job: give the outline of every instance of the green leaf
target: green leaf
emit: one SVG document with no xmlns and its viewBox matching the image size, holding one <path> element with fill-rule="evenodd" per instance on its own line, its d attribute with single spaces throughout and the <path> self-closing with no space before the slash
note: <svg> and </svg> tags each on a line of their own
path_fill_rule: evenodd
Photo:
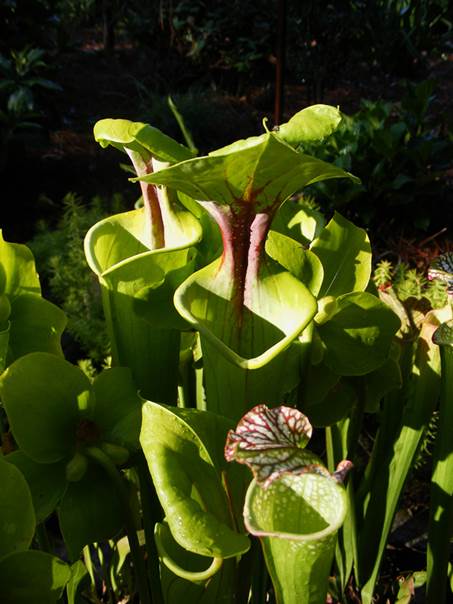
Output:
<svg viewBox="0 0 453 604">
<path fill-rule="evenodd" d="M 37 295 L 31 294 L 24 294 L 12 300 L 10 320 L 11 322 L 9 343 L 8 364 L 22 356 L 32 352 L 46 352 L 62 356 L 62 352 L 60 340 L 67 322 L 66 317 L 61 309 Z"/>
<path fill-rule="evenodd" d="M 69 566 L 59 559 L 41 551 L 26 551 L 12 554 L 0 560 L 0 601 L 4 604 L 50 604 L 57 603 L 62 595 L 64 588 L 69 580 L 71 573 Z"/>
<path fill-rule="evenodd" d="M 30 489 L 37 523 L 43 522 L 56 508 L 63 494 L 66 487 L 65 464 L 60 462 L 53 464 L 47 464 L 37 463 L 28 457 L 22 451 L 18 450 L 5 457 L 5 460 L 17 467 L 23 474 Z"/>
<path fill-rule="evenodd" d="M 324 355 L 324 362 L 335 373 L 346 376 L 363 375 L 376 369 L 386 361 L 392 340 L 400 325 L 398 317 L 382 302 L 372 294 L 355 292 L 337 298 L 338 309 L 335 315 L 327 322 L 317 327 L 318 332 L 326 348 Z"/>
<path fill-rule="evenodd" d="M 60 505 L 58 512 L 60 526 L 70 559 L 74 560 L 78 558 L 84 546 L 94 542 L 111 538 L 120 532 L 124 524 L 122 511 L 119 498 L 114 484 L 103 470 L 90 464 L 84 477 L 79 482 L 69 483 Z"/>
<path fill-rule="evenodd" d="M 364 230 L 357 227 L 336 212 L 334 216 L 321 233 L 319 237 L 314 240 L 310 248 L 320 259 L 324 269 L 324 278 L 319 297 L 329 296 L 337 296 L 354 291 L 364 291 L 367 286 L 371 273 L 371 249 L 368 237 Z"/>
<path fill-rule="evenodd" d="M 94 136 L 96 141 L 100 143 L 103 148 L 111 145 L 123 151 L 127 148 L 144 155 L 148 154 L 162 161 L 172 163 L 182 161 L 193 156 L 193 153 L 186 147 L 178 143 L 170 137 L 166 135 L 159 130 L 147 124 L 121 119 L 104 119 L 97 122 L 94 127 Z"/>
<path fill-rule="evenodd" d="M 30 250 L 24 245 L 5 242 L 0 229 L 0 292 L 8 294 L 12 302 L 19 295 L 26 293 L 31 293 L 40 294 L 41 290 L 38 275 L 36 271 L 34 259 Z"/>
<path fill-rule="evenodd" d="M 268 235 L 265 248 L 268 255 L 286 269 L 306 286 L 314 296 L 318 295 L 323 281 L 324 271 L 321 263 L 317 256 L 309 250 L 304 249 L 303 245 L 293 239 L 275 231 L 271 230 Z"/>
<path fill-rule="evenodd" d="M 100 428 L 102 440 L 118 444 L 132 450 L 137 450 L 139 446 L 139 439 L 141 420 L 142 400 L 138 394 L 130 369 L 117 367 L 105 370 L 94 379 L 93 386 L 95 397 L 95 403 L 92 418 Z"/>
<path fill-rule="evenodd" d="M 91 388 L 90 382 L 80 369 L 58 357 L 47 353 L 32 353 L 17 360 L 5 371 L 0 381 L 0 391 L 15 439 L 25 454 L 38 463 L 53 463 L 67 458 L 74 451 L 76 443 L 76 427 L 83 413 L 89 412 L 89 395 Z"/>
<path fill-rule="evenodd" d="M 233 514 L 227 494 L 222 483 L 224 462 L 222 458 L 222 446 L 230 423 L 225 419 L 206 412 L 169 408 L 148 402 L 143 407 L 142 430 L 140 440 L 157 492 L 173 537 L 183 548 L 200 555 L 219 558 L 233 557 L 247 551 L 250 545 L 247 537 L 235 530 Z"/>
<path fill-rule="evenodd" d="M 26 549 L 30 546 L 35 530 L 35 517 L 30 490 L 24 477 L 18 468 L 0 458 L 0 558 L 10 553 Z"/>
<path fill-rule="evenodd" d="M 277 135 L 290 145 L 295 146 L 314 143 L 320 141 L 333 133 L 341 122 L 341 112 L 336 108 L 328 105 L 318 104 L 306 108 L 294 115 L 288 122 L 281 125 L 275 129 Z"/>
<path fill-rule="evenodd" d="M 66 586 L 66 590 L 68 602 L 68 604 L 79 604 L 80 600 L 78 597 L 78 594 L 82 587 L 84 583 L 88 583 L 89 576 L 88 571 L 84 563 L 80 560 L 79 560 L 70 566 L 71 576 Z"/>
<path fill-rule="evenodd" d="M 267 133 L 261 136 L 241 141 L 229 147 L 214 152 L 207 156 L 189 160 L 140 178 L 141 181 L 162 185 L 166 185 L 184 193 L 199 201 L 214 201 L 219 204 L 237 205 L 238 201 L 254 204 L 257 211 L 263 211 L 271 207 L 275 208 L 297 190 L 319 181 L 334 178 L 354 177 L 335 166 L 309 156 L 298 153 L 282 141 L 274 133 Z"/>
<path fill-rule="evenodd" d="M 323 399 L 317 401 L 311 400 L 308 394 L 305 394 L 305 398 L 308 402 L 302 405 L 302 409 L 310 419 L 314 426 L 319 427 L 323 427 L 332 425 L 348 416 L 349 412 L 357 402 L 357 396 L 356 391 L 350 383 L 343 379 L 339 379 L 336 375 L 338 381 L 327 391 Z M 319 379 L 323 379 L 317 371 L 318 367 L 310 369 L 316 371 Z M 329 385 L 329 374 L 326 381 Z M 326 369 L 321 364 L 320 369 Z"/>
<path fill-rule="evenodd" d="M 279 208 L 272 222 L 272 230 L 292 238 L 306 246 L 319 236 L 326 224 L 326 220 L 321 212 L 304 205 L 303 198 L 301 202 L 295 202 L 291 197 Z"/>
</svg>

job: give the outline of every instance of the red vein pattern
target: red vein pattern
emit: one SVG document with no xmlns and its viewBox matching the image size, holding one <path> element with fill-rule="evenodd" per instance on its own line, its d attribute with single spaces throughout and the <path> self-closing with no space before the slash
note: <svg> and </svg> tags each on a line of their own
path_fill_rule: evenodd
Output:
<svg viewBox="0 0 453 604">
<path fill-rule="evenodd" d="M 328 471 L 316 455 L 304 449 L 312 434 L 312 427 L 307 417 L 295 408 L 281 406 L 270 410 L 266 405 L 258 405 L 246 414 L 240 421 L 235 431 L 230 431 L 227 436 L 227 440 L 225 448 L 225 458 L 229 461 L 235 461 L 248 465 L 252 471 L 257 482 L 266 488 L 277 478 L 283 474 L 289 472 L 299 474 L 307 472 L 318 473 L 330 476 Z"/>
</svg>

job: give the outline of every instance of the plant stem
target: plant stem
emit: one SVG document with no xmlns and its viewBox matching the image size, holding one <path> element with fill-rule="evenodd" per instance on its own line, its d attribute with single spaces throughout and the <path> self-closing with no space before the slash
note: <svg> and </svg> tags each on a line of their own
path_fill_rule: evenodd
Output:
<svg viewBox="0 0 453 604">
<path fill-rule="evenodd" d="M 427 556 L 427 576 L 426 599 L 427 604 L 434 604 L 445 601 L 446 595 L 450 540 L 453 524 L 453 507 L 452 503 L 453 489 L 453 445 L 451 435 L 451 427 L 453 423 L 453 409 L 451 397 L 453 390 L 453 321 L 441 325 L 434 334 L 433 341 L 440 346 L 441 364 L 441 387 L 438 432 L 433 458 L 433 471 L 431 485 L 431 498 Z"/>
<path fill-rule="evenodd" d="M 154 524 L 161 519 L 162 514 L 160 507 L 144 456 L 141 454 L 137 467 L 137 471 L 139 479 L 142 511 L 143 522 L 145 537 L 147 556 L 148 576 L 152 594 L 153 604 L 163 604 L 163 598 L 160 580 L 159 558 L 154 539 Z"/>
<path fill-rule="evenodd" d="M 121 474 L 110 458 L 99 447 L 89 447 L 84 451 L 92 460 L 102 467 L 112 481 L 116 488 L 122 508 L 126 532 L 128 539 L 132 558 L 134 565 L 141 604 L 151 604 L 151 600 L 149 590 L 147 578 L 145 562 L 141 553 L 134 520 L 129 503 L 129 495 Z"/>
</svg>

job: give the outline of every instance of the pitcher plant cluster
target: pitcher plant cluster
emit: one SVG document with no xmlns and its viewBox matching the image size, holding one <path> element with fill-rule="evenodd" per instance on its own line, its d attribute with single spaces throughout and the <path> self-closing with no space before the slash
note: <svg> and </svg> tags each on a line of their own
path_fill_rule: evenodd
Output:
<svg viewBox="0 0 453 604">
<path fill-rule="evenodd" d="M 352 175 L 303 151 L 333 134 L 342 119 L 337 108 L 319 104 L 300 111 L 284 125 L 256 136 L 200 156 L 181 120 L 185 146 L 150 125 L 115 119 L 100 120 L 93 132 L 101 147 L 113 146 L 129 157 L 141 195 L 135 209 L 100 220 L 85 236 L 85 256 L 99 282 L 111 350 L 111 365 L 92 378 L 64 358 L 60 342 L 66 321 L 62 311 L 42 297 L 32 254 L 25 246 L 0 240 L 0 353 L 3 454 L 0 460 L 0 601 L 14 604 L 60 602 L 118 602 L 126 592 L 143 604 L 230 603 L 324 604 L 328 592 L 343 603 L 354 588 L 365 604 L 372 604 L 384 551 L 399 498 L 439 397 L 447 423 L 450 413 L 447 399 L 451 378 L 451 305 L 425 313 L 409 311 L 389 287 L 376 289 L 371 278 L 371 248 L 367 233 L 337 213 L 328 221 L 295 195 L 311 184 L 330 179 L 358 180 Z M 426 581 L 428 603 L 437 604 L 446 591 L 451 483 L 451 441 L 440 423 L 435 461 Z M 370 458 L 364 461 L 356 446 L 366 415 L 378 413 L 379 427 Z M 306 447 L 315 426 L 325 438 L 326 461 Z M 49 531 L 50 517 L 58 519 L 58 530 Z"/>
</svg>

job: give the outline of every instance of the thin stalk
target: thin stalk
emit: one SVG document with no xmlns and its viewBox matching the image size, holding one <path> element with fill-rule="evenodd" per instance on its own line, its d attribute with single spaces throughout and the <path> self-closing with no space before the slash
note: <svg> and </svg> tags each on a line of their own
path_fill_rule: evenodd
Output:
<svg viewBox="0 0 453 604">
<path fill-rule="evenodd" d="M 137 583 L 141 604 L 151 604 L 151 600 L 149 590 L 145 562 L 141 552 L 138 539 L 133 515 L 129 503 L 129 495 L 121 474 L 111 459 L 99 447 L 89 447 L 84 451 L 89 457 L 103 469 L 112 481 L 116 488 L 122 509 L 126 532 L 128 539 L 132 558 L 135 570 Z"/>
<path fill-rule="evenodd" d="M 91 554 L 90 547 L 90 545 L 86 545 L 83 549 L 83 559 L 86 567 L 91 579 L 91 582 L 94 589 L 96 584 L 94 570 Z"/>
<path fill-rule="evenodd" d="M 339 532 L 335 553 L 335 561 L 339 571 L 342 591 L 346 589 L 353 567 L 357 576 L 359 567 L 357 523 L 355 505 L 355 492 L 351 475 L 346 486 L 347 502 L 347 511 L 344 523 Z M 356 432 L 360 428 L 363 417 L 363 405 L 361 411 L 357 411 L 348 419 L 326 428 L 326 444 L 328 468 L 332 474 L 340 461 L 349 457 L 351 453 L 347 444 L 350 439 L 349 435 Z"/>
<path fill-rule="evenodd" d="M 433 341 L 439 345 L 441 360 L 441 387 L 438 432 L 433 457 L 433 472 L 431 484 L 431 498 L 427 556 L 427 575 L 426 604 L 435 604 L 446 601 L 446 594 L 450 545 L 450 536 L 452 535 L 453 523 L 453 446 L 451 435 L 451 427 L 453 423 L 453 407 L 451 398 L 453 391 L 453 321 L 442 325 L 434 332 Z"/>
<path fill-rule="evenodd" d="M 137 465 L 137 471 L 139 479 L 143 521 L 147 555 L 148 576 L 152 594 L 153 604 L 163 604 L 163 598 L 160 578 L 159 559 L 157 550 L 154 539 L 154 526 L 157 521 L 161 520 L 162 512 L 148 469 L 143 453 Z"/>
<path fill-rule="evenodd" d="M 167 98 L 168 105 L 174 116 L 179 126 L 184 138 L 186 144 L 193 153 L 197 155 L 198 150 L 194 143 L 191 133 L 188 129 L 181 114 L 178 109 L 171 96 L 169 95 Z"/>
<path fill-rule="evenodd" d="M 178 406 L 185 408 L 196 408 L 197 398 L 196 387 L 197 389 L 195 371 L 193 363 L 193 354 L 191 349 L 180 362 L 179 367 L 180 384 L 178 386 Z"/>
<path fill-rule="evenodd" d="M 261 604 L 266 601 L 266 595 L 269 578 L 265 563 L 261 546 L 256 539 L 252 539 L 251 556 L 251 583 L 250 585 L 251 597 L 248 604 Z"/>
</svg>

